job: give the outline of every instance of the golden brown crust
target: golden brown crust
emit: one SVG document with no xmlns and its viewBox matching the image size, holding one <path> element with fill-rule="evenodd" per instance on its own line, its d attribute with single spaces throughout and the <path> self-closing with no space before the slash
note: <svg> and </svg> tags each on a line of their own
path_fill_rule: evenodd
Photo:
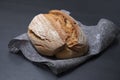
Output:
<svg viewBox="0 0 120 80">
<path fill-rule="evenodd" d="M 47 14 L 44 15 L 48 18 L 49 22 L 50 20 L 51 22 L 56 30 L 57 30 L 59 34 L 63 41 L 65 41 L 68 47 L 71 47 L 77 44 L 78 42 L 79 37 L 78 39 L 79 31 L 78 32 L 79 27 L 78 29 L 79 26 L 72 17 L 71 17 L 63 12 L 59 10 L 52 10 Z"/>
<path fill-rule="evenodd" d="M 62 45 L 63 47 L 64 43 L 61 39 L 58 34 L 55 30 L 51 25 L 49 21 L 41 14 L 39 15 L 38 15 L 33 19 L 29 25 L 28 30 L 28 35 L 32 43 L 38 52 L 39 52 L 44 55 L 51 56 L 52 56 L 57 52 L 55 51 L 59 51 Z"/>
<path fill-rule="evenodd" d="M 28 32 L 28 36 L 29 36 L 31 41 L 37 50 L 39 52 L 43 55 L 51 56 L 55 55 L 58 58 L 69 58 L 78 57 L 83 55 L 87 52 L 88 48 L 88 46 L 85 35 L 84 34 L 82 31 L 82 30 L 73 18 L 67 14 L 59 10 L 52 10 L 47 14 L 39 14 L 43 16 L 36 16 L 37 18 L 37 20 L 35 19 L 34 18 L 29 26 Z M 53 33 L 52 35 L 47 34 L 50 30 L 56 34 L 56 38 Z M 45 39 L 40 38 L 43 37 L 42 34 L 39 33 L 40 31 L 44 33 Z M 47 23 L 44 23 L 45 22 Z M 36 25 L 37 24 L 39 25 Z M 41 27 L 38 27 L 39 26 Z M 54 38 L 51 38 L 52 37 Z"/>
<path fill-rule="evenodd" d="M 59 18 L 52 14 L 44 14 L 44 15 L 51 23 L 56 30 L 59 34 L 62 40 L 65 42 L 65 39 L 67 36 L 63 29 L 62 30 L 61 24 L 62 24 L 64 23 L 60 23 L 57 18 Z M 61 20 L 61 22 L 62 22 L 62 21 Z"/>
<path fill-rule="evenodd" d="M 54 55 L 54 53 L 48 49 L 49 48 L 44 45 L 38 43 L 42 43 L 40 41 L 40 38 L 34 34 L 31 30 L 28 30 L 28 35 L 32 43 L 38 52 L 39 52 L 43 55 L 52 56 Z"/>
</svg>

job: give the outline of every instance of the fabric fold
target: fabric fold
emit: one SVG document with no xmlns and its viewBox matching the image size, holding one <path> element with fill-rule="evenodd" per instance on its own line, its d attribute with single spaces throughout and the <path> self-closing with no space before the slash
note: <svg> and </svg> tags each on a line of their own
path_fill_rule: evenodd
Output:
<svg viewBox="0 0 120 80">
<path fill-rule="evenodd" d="M 39 64 L 43 64 L 49 67 L 49 68 L 53 73 L 58 74 L 66 71 L 77 66 L 95 55 L 100 54 L 101 50 L 102 51 L 110 45 L 117 35 L 118 33 L 119 35 L 119 30 L 118 26 L 116 26 L 113 22 L 106 19 L 100 19 L 100 20 L 97 25 L 93 26 L 88 26 L 84 25 L 80 22 L 78 22 L 81 27 L 86 35 L 87 37 L 88 42 L 89 46 L 89 50 L 87 54 L 83 56 L 75 58 L 67 59 L 63 59 L 57 60 L 59 59 L 54 59 L 43 56 L 38 53 L 32 45 L 26 33 L 25 33 L 21 35 L 16 37 L 10 41 L 8 45 L 10 52 L 14 53 L 18 53 L 16 52 L 21 51 L 22 53 L 25 57 L 26 58 L 31 61 Z"/>
</svg>

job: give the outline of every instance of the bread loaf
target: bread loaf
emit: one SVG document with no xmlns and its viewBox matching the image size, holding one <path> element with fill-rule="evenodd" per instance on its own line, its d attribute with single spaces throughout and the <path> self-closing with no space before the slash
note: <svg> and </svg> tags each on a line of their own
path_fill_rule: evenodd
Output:
<svg viewBox="0 0 120 80">
<path fill-rule="evenodd" d="M 69 15 L 59 10 L 51 10 L 49 13 L 45 14 L 40 14 L 34 17 L 30 24 L 29 23 L 28 31 L 28 35 L 33 45 L 38 52 L 43 55 L 50 56 L 57 56 L 55 57 L 63 59 L 65 58 L 69 58 L 78 57 L 84 55 L 88 50 L 88 46 L 86 37 L 83 32 L 82 30 L 75 20 Z"/>
</svg>

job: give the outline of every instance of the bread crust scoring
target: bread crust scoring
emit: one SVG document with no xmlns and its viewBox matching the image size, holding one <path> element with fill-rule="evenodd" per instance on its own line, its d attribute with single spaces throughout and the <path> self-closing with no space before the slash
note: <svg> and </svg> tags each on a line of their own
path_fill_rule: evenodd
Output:
<svg viewBox="0 0 120 80">
<path fill-rule="evenodd" d="M 88 46 L 86 38 L 82 30 L 75 20 L 72 17 L 65 13 L 59 10 L 52 10 L 47 14 L 40 14 L 36 16 L 35 17 L 31 22 L 29 25 L 28 30 L 28 35 L 33 45 L 36 49 L 37 51 L 43 55 L 50 56 L 54 56 L 54 55 L 58 58 L 69 58 L 76 57 L 84 55 L 87 51 L 88 50 Z"/>
</svg>

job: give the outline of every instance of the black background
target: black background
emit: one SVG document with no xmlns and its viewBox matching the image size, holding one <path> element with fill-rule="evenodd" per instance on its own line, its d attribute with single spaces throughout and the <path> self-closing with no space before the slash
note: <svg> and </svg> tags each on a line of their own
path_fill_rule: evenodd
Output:
<svg viewBox="0 0 120 80">
<path fill-rule="evenodd" d="M 112 21 L 119 26 L 120 24 L 120 1 L 118 0 L 0 0 L 0 80 L 120 80 L 120 45 L 119 41 L 116 40 L 108 49 L 101 53 L 103 53 L 103 54 L 96 58 L 91 60 L 75 69 L 72 71 L 66 74 L 61 76 L 57 76 L 50 72 L 38 67 L 30 62 L 19 55 L 17 55 L 9 53 L 8 47 L 7 46 L 10 40 L 14 37 L 26 32 L 29 24 L 33 17 L 38 14 L 41 13 L 47 12 L 52 9 L 65 9 L 70 11 L 72 16 L 76 19 L 81 21 L 83 24 L 90 25 L 96 25 L 100 18 L 106 18 Z"/>
</svg>

